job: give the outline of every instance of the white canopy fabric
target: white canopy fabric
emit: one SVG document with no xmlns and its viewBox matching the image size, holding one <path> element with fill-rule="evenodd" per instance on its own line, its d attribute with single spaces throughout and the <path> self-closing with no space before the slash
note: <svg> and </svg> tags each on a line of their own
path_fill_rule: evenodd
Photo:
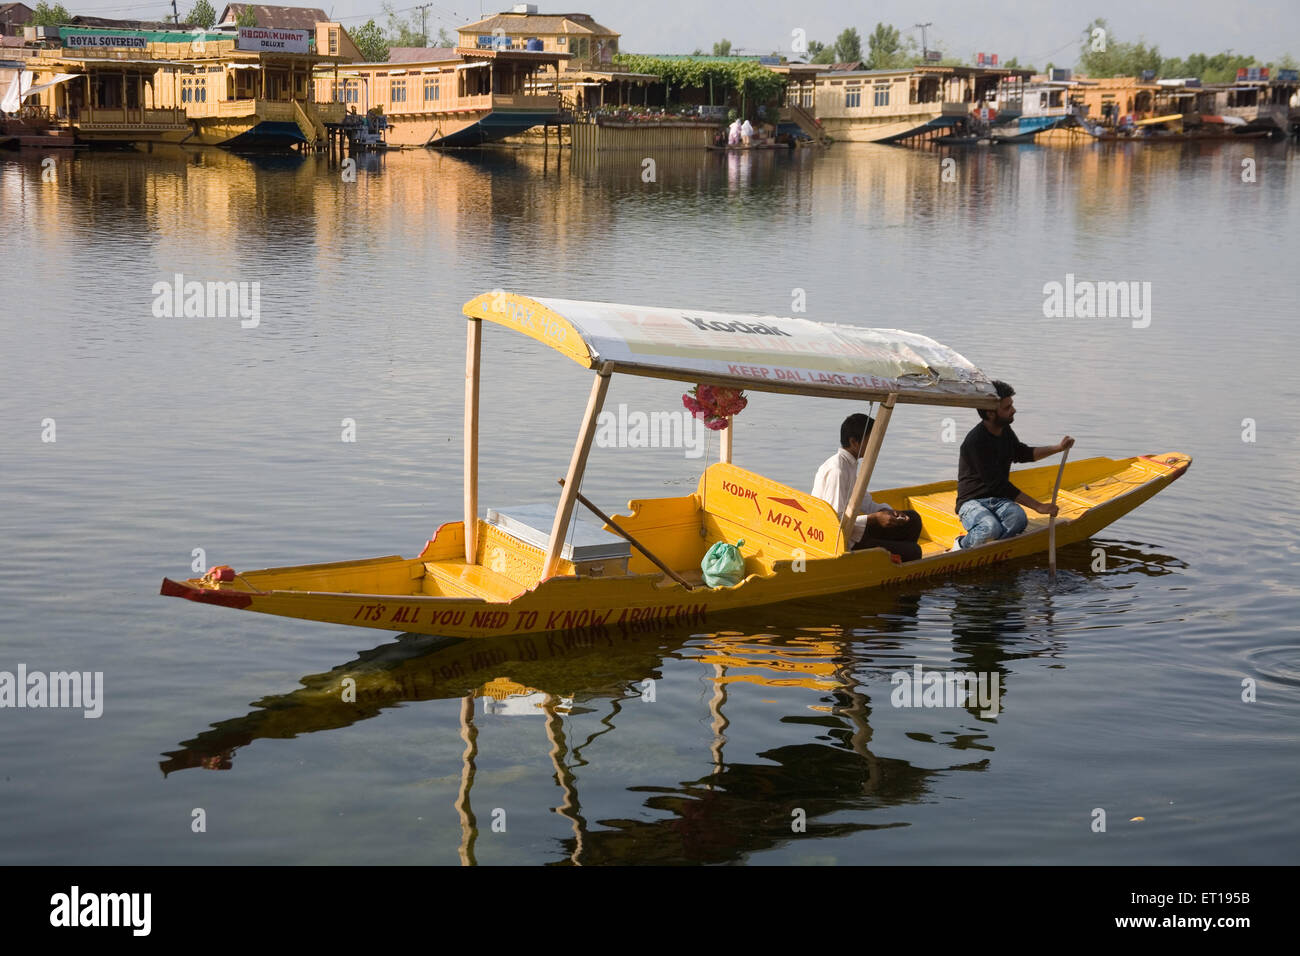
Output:
<svg viewBox="0 0 1300 956">
<path fill-rule="evenodd" d="M 81 74 L 75 74 L 57 73 L 53 79 L 44 83 L 33 86 L 23 94 L 24 98 L 28 97 L 66 82 L 70 80 L 78 78 Z"/>
<path fill-rule="evenodd" d="M 0 111 L 11 113 L 18 112 L 21 107 L 21 102 L 30 90 L 35 76 L 34 72 L 27 70 L 13 70 L 11 74 L 10 81 L 3 98 L 0 102 Z"/>
<path fill-rule="evenodd" d="M 689 382 L 708 382 L 758 390 L 879 400 L 896 393 L 899 402 L 992 408 L 998 400 L 987 376 L 957 352 L 925 336 L 905 331 L 830 324 L 803 319 L 543 298 L 496 292 L 479 296 L 464 306 L 467 317 L 491 321 L 539 340 L 586 367 Z"/>
</svg>

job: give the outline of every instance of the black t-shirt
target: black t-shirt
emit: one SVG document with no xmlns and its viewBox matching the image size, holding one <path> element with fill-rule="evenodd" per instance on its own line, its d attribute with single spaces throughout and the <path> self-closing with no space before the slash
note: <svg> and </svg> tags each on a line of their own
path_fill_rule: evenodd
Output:
<svg viewBox="0 0 1300 956">
<path fill-rule="evenodd" d="M 1033 461 L 1033 449 L 1020 441 L 1010 426 L 1004 426 L 1001 435 L 993 435 L 981 422 L 968 433 L 961 446 L 959 462 L 956 511 L 968 500 L 993 497 L 1015 500 L 1021 491 L 1008 480 L 1012 462 L 1021 463 Z"/>
</svg>

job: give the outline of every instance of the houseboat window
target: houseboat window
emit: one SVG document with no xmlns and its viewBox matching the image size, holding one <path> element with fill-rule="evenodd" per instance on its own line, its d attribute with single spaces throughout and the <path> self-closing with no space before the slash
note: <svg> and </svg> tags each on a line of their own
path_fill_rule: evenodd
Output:
<svg viewBox="0 0 1300 956">
<path fill-rule="evenodd" d="M 390 101 L 395 103 L 406 101 L 406 80 L 391 80 L 391 86 Z"/>
<path fill-rule="evenodd" d="M 874 89 L 874 96 L 873 105 L 877 107 L 886 106 L 890 105 L 890 87 L 887 85 L 876 85 Z"/>
<path fill-rule="evenodd" d="M 431 102 L 438 101 L 440 89 L 438 79 L 434 78 L 426 78 L 424 81 L 424 98 L 426 102 Z"/>
<path fill-rule="evenodd" d="M 567 37 L 561 36 L 556 39 L 557 46 L 565 46 L 567 42 Z"/>
<path fill-rule="evenodd" d="M 860 89 L 846 89 L 845 108 L 861 107 L 861 93 Z"/>
<path fill-rule="evenodd" d="M 335 28 L 330 28 L 329 33 L 328 49 L 330 55 L 336 55 L 338 51 L 338 30 Z"/>
</svg>

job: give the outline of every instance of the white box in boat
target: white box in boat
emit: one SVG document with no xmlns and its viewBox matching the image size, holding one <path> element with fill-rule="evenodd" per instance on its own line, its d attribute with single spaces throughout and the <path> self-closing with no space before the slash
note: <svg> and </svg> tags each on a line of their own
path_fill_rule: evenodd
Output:
<svg viewBox="0 0 1300 956">
<path fill-rule="evenodd" d="M 626 574 L 631 548 L 627 541 L 605 530 L 600 520 L 575 510 L 575 518 L 571 520 L 561 557 L 573 563 L 577 574 L 588 576 L 617 576 Z M 487 509 L 485 517 L 486 522 L 521 542 L 545 551 L 550 543 L 550 531 L 557 507 L 551 502 L 513 506 L 506 509 Z"/>
</svg>

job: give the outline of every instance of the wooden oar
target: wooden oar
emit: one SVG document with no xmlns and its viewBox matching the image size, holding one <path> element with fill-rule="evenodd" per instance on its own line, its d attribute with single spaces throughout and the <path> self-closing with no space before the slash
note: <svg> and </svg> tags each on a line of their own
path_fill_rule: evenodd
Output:
<svg viewBox="0 0 1300 956">
<path fill-rule="evenodd" d="M 612 528 L 660 569 L 689 591 L 695 589 L 692 585 L 653 554 L 634 537 L 622 528 L 609 516 L 578 492 L 575 499 L 587 508 L 597 517 Z M 566 481 L 559 478 L 558 482 L 562 487 Z"/>
<path fill-rule="evenodd" d="M 1051 580 L 1055 581 L 1056 571 L 1056 557 L 1055 534 L 1056 516 L 1052 515 L 1049 519 L 1049 575 Z M 1063 453 L 1052 497 L 1052 506 L 1056 505 L 1065 467 L 1069 452 L 1069 448 L 1065 448 Z"/>
</svg>

